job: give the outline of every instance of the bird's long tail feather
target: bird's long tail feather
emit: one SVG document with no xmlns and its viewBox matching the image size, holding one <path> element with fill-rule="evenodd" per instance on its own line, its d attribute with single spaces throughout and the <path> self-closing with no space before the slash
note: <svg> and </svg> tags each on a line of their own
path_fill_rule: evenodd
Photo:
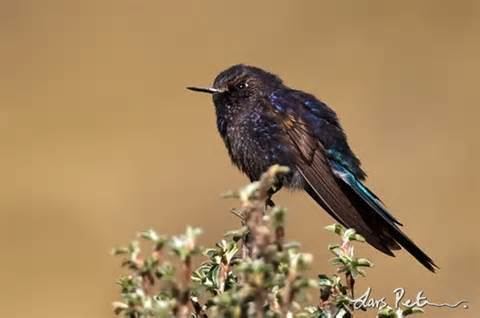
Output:
<svg viewBox="0 0 480 318">
<path fill-rule="evenodd" d="M 358 233 L 365 237 L 366 241 L 379 250 L 391 256 L 394 256 L 392 250 L 397 250 L 403 247 L 425 267 L 433 273 L 438 267 L 430 257 L 425 253 L 410 239 L 405 235 L 399 227 L 402 224 L 394 218 L 386 209 L 380 200 L 362 183 L 358 180 L 347 170 L 340 166 L 330 163 L 335 176 L 333 180 L 326 178 L 326 174 L 322 174 L 323 178 L 315 178 L 315 180 L 322 179 L 322 185 L 311 183 L 306 175 L 306 184 L 305 189 L 307 193 L 333 217 L 340 223 L 346 227 L 352 228 L 356 229 Z"/>
</svg>

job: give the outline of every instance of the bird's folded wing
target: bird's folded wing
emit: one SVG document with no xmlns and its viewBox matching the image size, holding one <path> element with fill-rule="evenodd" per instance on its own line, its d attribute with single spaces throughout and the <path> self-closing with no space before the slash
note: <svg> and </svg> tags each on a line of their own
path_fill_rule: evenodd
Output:
<svg viewBox="0 0 480 318">
<path fill-rule="evenodd" d="M 436 266 L 432 259 L 426 254 L 411 240 L 399 228 L 400 223 L 387 211 L 380 199 L 361 182 L 365 175 L 360 168 L 358 159 L 354 161 L 353 170 L 351 164 L 343 162 L 341 154 L 335 156 L 335 148 L 326 149 L 319 135 L 318 122 L 325 114 L 314 114 L 311 108 L 299 107 L 298 100 L 285 97 L 283 99 L 277 98 L 272 101 L 276 108 L 277 119 L 282 123 L 285 138 L 282 142 L 289 145 L 293 152 L 295 170 L 302 175 L 306 192 L 336 220 L 346 227 L 353 228 L 360 234 L 365 237 L 366 241 L 379 250 L 394 257 L 393 251 L 403 247 L 428 269 L 434 273 Z M 323 121 L 322 129 L 327 129 L 336 123 L 332 114 L 329 121 Z M 283 107 L 288 104 L 289 108 Z"/>
<path fill-rule="evenodd" d="M 307 125 L 301 118 L 293 117 L 293 115 L 287 115 L 284 119 L 286 136 L 288 136 L 287 142 L 291 143 L 298 153 L 298 158 L 301 158 L 296 163 L 296 168 L 302 175 L 306 184 L 306 190 L 336 221 L 349 228 L 354 228 L 365 237 L 368 242 L 386 254 L 393 255 L 391 249 L 399 249 L 398 245 L 387 235 L 383 235 L 375 231 L 377 229 L 382 229 L 384 226 L 374 226 L 379 220 L 378 216 L 372 215 L 369 213 L 362 213 L 354 203 L 353 199 L 347 185 L 340 179 L 335 174 L 331 167 L 326 151 L 320 141 L 312 133 Z"/>
</svg>

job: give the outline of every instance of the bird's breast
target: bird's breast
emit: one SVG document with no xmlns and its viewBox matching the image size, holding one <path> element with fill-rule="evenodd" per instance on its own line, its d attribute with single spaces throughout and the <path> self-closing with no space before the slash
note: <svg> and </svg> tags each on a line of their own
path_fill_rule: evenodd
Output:
<svg viewBox="0 0 480 318">
<path fill-rule="evenodd" d="M 265 171 L 272 165 L 277 164 L 292 166 L 292 160 L 291 151 L 284 141 L 284 132 L 278 123 L 272 118 L 260 113 L 255 112 L 251 112 L 236 118 L 229 123 L 225 123 L 223 137 L 230 156 L 233 163 L 252 180 L 257 180 L 261 175 Z"/>
</svg>

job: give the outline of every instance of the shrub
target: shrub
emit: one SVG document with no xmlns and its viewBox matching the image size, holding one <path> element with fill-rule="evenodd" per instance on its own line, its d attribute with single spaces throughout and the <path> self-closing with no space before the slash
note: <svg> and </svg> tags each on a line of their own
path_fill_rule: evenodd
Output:
<svg viewBox="0 0 480 318">
<path fill-rule="evenodd" d="M 202 231 L 197 228 L 187 227 L 185 234 L 171 237 L 162 236 L 151 230 L 139 233 L 138 238 L 125 247 L 114 249 L 113 254 L 122 256 L 122 264 L 129 272 L 118 280 L 121 300 L 113 303 L 114 311 L 118 316 L 135 318 L 146 317 L 301 317 L 352 317 L 356 308 L 354 300 L 354 286 L 357 279 L 365 274 L 364 269 L 373 266 L 368 259 L 355 257 L 353 242 L 364 242 L 363 238 L 352 229 L 346 229 L 336 223 L 325 228 L 340 237 L 340 243 L 327 246 L 333 255 L 332 263 L 336 268 L 337 274 L 329 276 L 322 274 L 315 278 L 307 277 L 306 272 L 312 261 L 312 255 L 301 251 L 299 244 L 287 241 L 285 235 L 285 209 L 276 206 L 271 208 L 266 204 L 269 199 L 269 191 L 278 175 L 288 172 L 286 167 L 272 166 L 261 178 L 238 191 L 227 193 L 227 197 L 240 199 L 241 207 L 232 211 L 241 221 L 241 228 L 228 232 L 213 248 L 198 247 L 197 240 Z M 387 306 L 378 310 L 377 317 L 403 317 L 422 310 L 418 308 L 393 309 Z M 201 255 L 207 259 L 197 268 L 193 268 L 192 259 Z M 149 252 L 142 252 L 140 240 L 151 246 Z M 319 296 L 316 301 L 311 294 L 315 290 L 319 290 Z"/>
</svg>

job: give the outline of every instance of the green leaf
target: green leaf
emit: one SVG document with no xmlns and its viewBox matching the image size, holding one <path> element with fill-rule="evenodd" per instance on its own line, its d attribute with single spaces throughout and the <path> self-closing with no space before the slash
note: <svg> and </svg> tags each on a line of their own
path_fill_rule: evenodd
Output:
<svg viewBox="0 0 480 318">
<path fill-rule="evenodd" d="M 424 313 L 424 310 L 422 308 L 416 307 L 408 307 L 402 311 L 403 316 L 407 316 L 419 313 Z"/>
<path fill-rule="evenodd" d="M 338 235 L 343 235 L 345 231 L 345 229 L 342 225 L 338 224 L 333 224 L 325 227 L 326 230 L 334 233 Z"/>
</svg>

